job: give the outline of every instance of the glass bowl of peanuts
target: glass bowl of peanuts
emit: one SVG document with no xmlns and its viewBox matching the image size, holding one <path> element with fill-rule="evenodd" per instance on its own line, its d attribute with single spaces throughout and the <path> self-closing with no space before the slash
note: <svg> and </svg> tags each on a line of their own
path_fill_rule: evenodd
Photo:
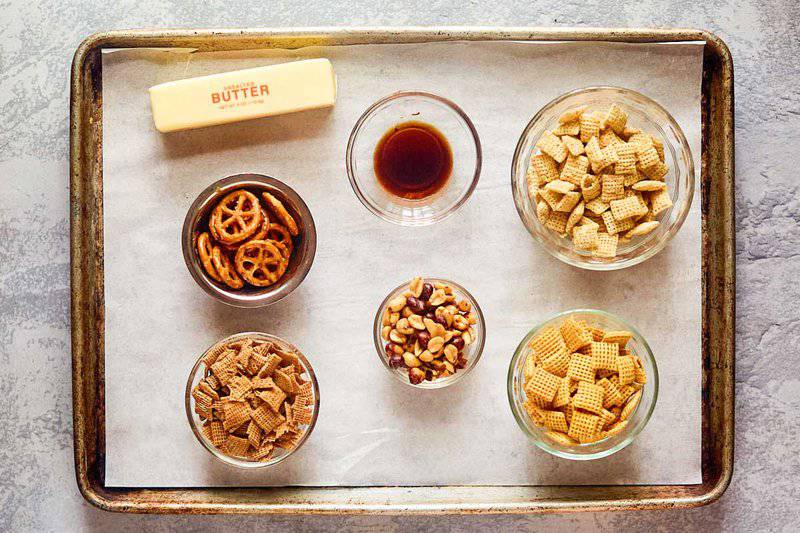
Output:
<svg viewBox="0 0 800 533">
<path fill-rule="evenodd" d="M 374 342 L 378 357 L 392 376 L 404 383 L 418 388 L 435 389 L 449 386 L 459 381 L 475 367 L 483 351 L 485 340 L 485 321 L 481 310 L 474 297 L 463 287 L 446 279 L 417 277 L 392 290 L 378 308 L 374 323 Z"/>
<path fill-rule="evenodd" d="M 536 446 L 556 456 L 574 460 L 589 460 L 608 456 L 628 446 L 639 434 L 650 420 L 658 397 L 659 379 L 656 361 L 646 340 L 635 328 L 617 316 L 600 310 L 576 309 L 557 314 L 532 328 L 519 344 L 510 362 L 507 385 L 508 396 L 512 412 L 519 426 Z"/>
<path fill-rule="evenodd" d="M 313 368 L 307 359 L 295 346 L 276 336 L 259 332 L 245 332 L 226 337 L 207 349 L 197 360 L 190 372 L 185 391 L 185 409 L 192 431 L 202 446 L 216 458 L 224 463 L 241 468 L 255 469 L 277 464 L 296 452 L 305 443 L 315 426 L 318 417 L 320 398 L 318 383 Z"/>
<path fill-rule="evenodd" d="M 512 192 L 518 213 L 529 232 L 550 254 L 571 265 L 590 270 L 615 270 L 635 265 L 657 254 L 680 229 L 689 211 L 694 194 L 695 173 L 692 155 L 683 131 L 671 114 L 655 101 L 635 91 L 617 87 L 589 87 L 564 94 L 544 106 L 527 125 L 517 144 L 512 167 Z"/>
</svg>

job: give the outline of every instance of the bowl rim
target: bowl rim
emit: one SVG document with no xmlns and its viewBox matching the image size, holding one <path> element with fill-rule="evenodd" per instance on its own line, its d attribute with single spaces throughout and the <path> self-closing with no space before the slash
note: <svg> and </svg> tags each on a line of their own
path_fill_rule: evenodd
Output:
<svg viewBox="0 0 800 533">
<path fill-rule="evenodd" d="M 475 329 L 478 337 L 471 345 L 474 352 L 469 359 L 466 367 L 446 378 L 429 381 L 424 380 L 419 384 L 412 384 L 408 378 L 407 374 L 402 374 L 389 366 L 387 357 L 383 349 L 384 341 L 381 336 L 382 322 L 383 313 L 389 301 L 397 294 L 408 288 L 411 279 L 392 289 L 382 301 L 378 307 L 373 325 L 373 341 L 376 353 L 383 366 L 394 378 L 408 386 L 418 389 L 428 390 L 443 389 L 459 382 L 476 367 L 485 348 L 486 334 L 485 317 L 477 301 L 469 291 L 459 284 L 448 279 L 421 276 L 425 282 L 439 282 L 451 285 L 456 292 L 460 292 L 470 303 L 477 316 L 477 325 L 481 326 Z"/>
<path fill-rule="evenodd" d="M 320 405 L 320 398 L 318 382 L 312 366 L 303 353 L 293 344 L 278 336 L 262 332 L 251 331 L 233 334 L 219 340 L 206 349 L 195 362 L 189 374 L 184 394 L 184 405 L 190 428 L 201 445 L 216 458 L 226 464 L 242 469 L 257 469 L 273 466 L 287 459 L 301 448 L 314 430 L 318 417 Z M 299 358 L 310 378 L 314 395 L 314 400 L 312 418 L 297 446 L 280 457 L 266 462 L 250 461 L 229 456 L 214 446 L 201 433 L 192 408 L 192 392 L 194 379 L 203 364 L 203 359 L 207 353 L 221 344 L 248 337 L 255 337 L 282 343 L 292 349 Z"/>
<path fill-rule="evenodd" d="M 283 181 L 268 175 L 253 173 L 241 173 L 224 177 L 212 183 L 200 192 L 187 211 L 182 228 L 181 241 L 184 262 L 190 274 L 197 284 L 208 294 L 215 299 L 230 306 L 242 308 L 254 308 L 267 306 L 277 302 L 288 296 L 299 286 L 309 273 L 316 254 L 317 240 L 316 226 L 310 210 L 300 195 L 291 187 Z M 281 196 L 281 200 L 288 201 L 300 215 L 299 223 L 302 229 L 301 256 L 295 274 L 286 280 L 280 280 L 259 294 L 250 294 L 231 290 L 220 286 L 211 281 L 199 261 L 194 244 L 194 237 L 201 212 L 218 199 L 237 188 L 255 188 L 276 191 Z"/>
<path fill-rule="evenodd" d="M 571 90 L 551 100 L 539 109 L 523 129 L 516 146 L 511 163 L 511 182 L 512 194 L 516 211 L 524 226 L 534 239 L 538 243 L 552 256 L 569 265 L 587 270 L 598 271 L 613 271 L 637 265 L 658 254 L 680 230 L 688 215 L 693 202 L 697 179 L 694 163 L 694 155 L 681 127 L 671 113 L 659 103 L 653 99 L 635 90 L 623 87 L 610 85 L 594 85 Z M 653 247 L 641 255 L 618 261 L 592 263 L 573 259 L 565 255 L 545 242 L 530 226 L 536 222 L 529 222 L 521 206 L 520 194 L 515 186 L 518 166 L 529 133 L 548 111 L 569 98 L 584 94 L 596 93 L 605 91 L 614 91 L 635 99 L 639 99 L 663 113 L 679 140 L 680 148 L 688 154 L 686 165 L 686 188 L 684 202 L 674 205 L 667 213 L 667 217 L 676 207 L 680 207 L 677 218 L 668 231 Z"/>
<path fill-rule="evenodd" d="M 346 170 L 350 184 L 359 201 L 372 213 L 382 219 L 401 226 L 427 226 L 446 219 L 460 209 L 471 196 L 476 188 L 480 177 L 482 166 L 482 148 L 479 136 L 473 122 L 460 106 L 448 98 L 426 91 L 410 90 L 400 90 L 387 95 L 374 102 L 363 112 L 354 125 L 348 139 L 345 156 Z M 474 142 L 476 162 L 470 185 L 457 202 L 444 211 L 418 219 L 408 219 L 388 213 L 372 202 L 361 189 L 353 161 L 355 143 L 362 128 L 366 121 L 375 114 L 378 110 L 391 101 L 411 97 L 428 99 L 444 105 L 452 110 L 466 126 Z M 425 199 L 421 199 L 417 202 L 423 203 Z"/>
<path fill-rule="evenodd" d="M 617 315 L 603 310 L 588 308 L 575 308 L 550 315 L 533 326 L 522 338 L 510 360 L 506 385 L 509 404 L 514 419 L 524 434 L 539 448 L 555 456 L 578 461 L 598 459 L 612 455 L 630 445 L 649 423 L 657 404 L 660 386 L 657 361 L 648 342 L 638 329 Z M 639 424 L 624 434 L 624 438 L 614 445 L 593 453 L 575 453 L 562 449 L 543 438 L 539 438 L 537 434 L 545 432 L 538 427 L 527 424 L 525 418 L 516 405 L 515 379 L 519 374 L 514 370 L 527 348 L 529 340 L 544 327 L 558 320 L 574 314 L 584 314 L 597 315 L 619 324 L 631 332 L 644 349 L 642 353 L 636 353 L 637 356 L 647 359 L 652 367 L 652 375 L 648 375 L 644 386 L 652 388 L 653 398 Z M 601 440 L 593 443 L 581 444 L 571 447 L 576 448 L 594 446 Z M 637 412 L 643 406 L 641 402 L 636 408 Z M 524 370 L 524 364 L 520 368 Z"/>
</svg>

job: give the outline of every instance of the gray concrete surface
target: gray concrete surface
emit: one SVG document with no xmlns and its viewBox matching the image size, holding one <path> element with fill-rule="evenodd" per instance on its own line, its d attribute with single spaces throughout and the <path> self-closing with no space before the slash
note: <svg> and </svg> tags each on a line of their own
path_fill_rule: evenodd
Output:
<svg viewBox="0 0 800 533">
<path fill-rule="evenodd" d="M 184 2 L 151 0 L 39 2 L 8 0 L 0 3 L 0 353 L 0 531 L 121 531 L 230 528 L 313 530 L 391 530 L 546 529 L 562 531 L 671 530 L 796 531 L 800 515 L 800 414 L 800 379 L 796 370 L 800 333 L 800 226 L 799 166 L 800 80 L 800 6 L 793 0 L 686 0 L 490 2 L 439 0 L 375 2 L 370 0 L 301 2 L 278 1 L 241 3 L 227 0 L 191 0 Z M 68 284 L 68 71 L 74 49 L 85 35 L 100 30 L 131 27 L 235 27 L 311 25 L 527 25 L 690 26 L 710 29 L 728 41 L 736 66 L 737 206 L 737 405 L 736 470 L 731 488 L 717 505 L 689 511 L 532 516 L 411 518 L 317 517 L 306 518 L 125 516 L 103 513 L 84 503 L 75 486 L 72 454 Z"/>
</svg>

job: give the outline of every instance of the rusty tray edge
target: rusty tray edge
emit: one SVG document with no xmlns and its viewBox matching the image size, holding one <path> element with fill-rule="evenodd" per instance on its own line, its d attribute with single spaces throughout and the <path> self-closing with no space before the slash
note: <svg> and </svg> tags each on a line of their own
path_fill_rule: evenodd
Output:
<svg viewBox="0 0 800 533">
<path fill-rule="evenodd" d="M 221 513 L 240 514 L 392 514 L 527 513 L 679 508 L 706 505 L 720 498 L 729 485 L 733 473 L 734 337 L 735 291 L 733 197 L 734 173 L 733 63 L 729 49 L 721 39 L 709 31 L 692 29 L 421 27 L 374 27 L 366 28 L 327 28 L 220 30 L 125 30 L 96 33 L 86 38 L 75 51 L 71 74 L 70 130 L 71 312 L 72 324 L 74 452 L 77 484 L 84 499 L 98 508 L 115 512 L 205 514 Z M 706 41 L 703 82 L 702 196 L 703 214 L 703 484 L 697 485 L 632 486 L 471 487 L 265 488 L 249 489 L 113 489 L 104 487 L 104 342 L 102 207 L 102 102 L 100 49 L 107 48 L 174 46 L 221 50 L 380 42 L 421 42 L 448 40 L 620 41 L 625 42 Z"/>
</svg>

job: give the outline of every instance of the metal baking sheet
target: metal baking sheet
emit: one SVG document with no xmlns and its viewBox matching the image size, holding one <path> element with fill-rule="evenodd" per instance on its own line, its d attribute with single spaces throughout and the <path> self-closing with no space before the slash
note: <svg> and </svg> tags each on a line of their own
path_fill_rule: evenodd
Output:
<svg viewBox="0 0 800 533">
<path fill-rule="evenodd" d="M 414 42 L 448 39 L 569 40 L 584 39 L 633 41 L 705 40 L 707 44 L 704 90 L 703 207 L 705 227 L 704 362 L 715 356 L 725 358 L 727 335 L 732 343 L 732 330 L 718 329 L 731 316 L 717 315 L 720 306 L 732 305 L 732 262 L 724 255 L 730 251 L 732 232 L 727 194 L 732 184 L 732 168 L 710 158 L 708 147 L 717 141 L 722 154 L 733 149 L 726 131 L 726 106 L 732 94 L 724 95 L 731 74 L 724 46 L 708 33 L 687 31 L 661 31 L 646 38 L 645 32 L 565 32 L 529 30 L 451 30 L 431 33 L 427 30 L 339 30 L 330 32 L 254 32 L 250 35 L 206 33 L 206 38 L 198 40 L 196 31 L 184 35 L 122 34 L 101 36 L 84 45 L 89 48 L 76 54 L 76 82 L 73 87 L 73 231 L 88 222 L 87 233 L 80 233 L 73 242 L 73 279 L 89 290 L 73 294 L 74 354 L 77 369 L 90 364 L 96 377 L 91 384 L 85 375 L 77 375 L 76 398 L 76 459 L 93 457 L 92 470 L 78 468 L 79 482 L 86 497 L 106 508 L 134 507 L 137 511 L 166 511 L 184 496 L 188 501 L 209 500 L 209 505 L 188 506 L 194 510 L 220 512 L 239 509 L 252 512 L 359 512 L 459 512 L 541 510 L 562 508 L 570 494 L 585 494 L 574 508 L 655 506 L 653 487 L 607 487 L 592 496 L 595 487 L 500 487 L 475 492 L 469 487 L 417 487 L 399 492 L 388 502 L 384 499 L 398 490 L 391 487 L 363 489 L 228 489 L 158 490 L 159 498 L 151 491 L 105 489 L 102 478 L 102 411 L 98 419 L 80 408 L 90 397 L 102 407 L 102 351 L 102 290 L 102 264 L 88 265 L 87 250 L 102 251 L 101 214 L 98 209 L 102 183 L 98 133 L 102 122 L 97 51 L 103 47 L 164 46 L 167 38 L 175 46 L 209 49 L 250 49 L 271 46 L 288 47 L 324 43 L 383 42 Z M 709 385 L 725 384 L 729 369 L 732 376 L 732 344 L 729 362 L 722 365 L 722 374 L 706 364 L 707 376 L 718 378 L 704 382 L 704 485 L 659 488 L 687 506 L 713 499 L 726 486 L 725 446 L 718 451 L 708 445 L 731 429 L 732 420 L 725 416 L 726 390 Z M 709 300 L 708 275 L 723 276 L 725 283 L 715 287 L 725 292 Z M 718 422 L 722 431 L 713 436 L 708 434 L 708 422 Z M 94 435 L 93 454 L 88 454 L 86 436 Z M 98 142 L 74 144 L 87 133 Z M 716 176 L 709 174 L 709 158 L 719 168 Z M 90 268 L 75 272 L 78 258 Z M 708 339 L 716 330 L 714 349 L 709 349 Z M 708 395 L 710 389 L 723 393 L 721 397 Z M 709 135 L 709 129 L 721 131 L 720 136 Z M 92 346 L 97 349 L 85 353 L 83 346 Z M 709 234 L 709 220 L 717 233 Z M 340 491 L 350 491 L 344 502 Z M 715 401 L 721 408 L 708 411 Z M 719 114 L 717 122 L 708 119 Z"/>
</svg>

